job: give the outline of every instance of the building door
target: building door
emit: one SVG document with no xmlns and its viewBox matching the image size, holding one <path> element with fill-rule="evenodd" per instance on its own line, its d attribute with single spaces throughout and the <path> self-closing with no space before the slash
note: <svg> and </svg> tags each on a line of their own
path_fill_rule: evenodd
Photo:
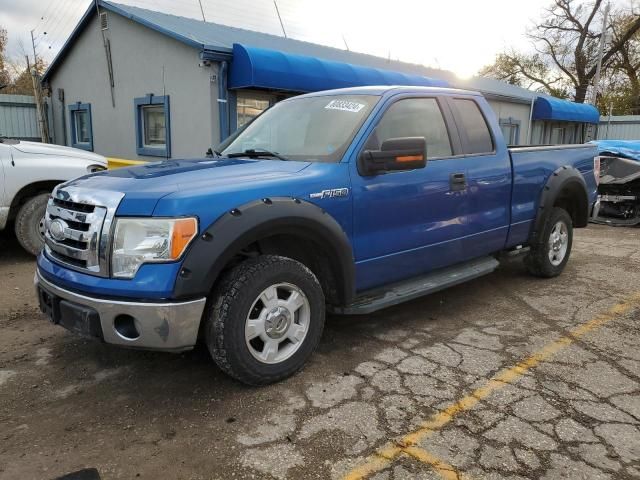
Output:
<svg viewBox="0 0 640 480">
<path fill-rule="evenodd" d="M 519 145 L 520 141 L 520 129 L 521 121 L 512 117 L 507 118 L 500 118 L 499 123 L 505 142 L 509 145 Z"/>
</svg>

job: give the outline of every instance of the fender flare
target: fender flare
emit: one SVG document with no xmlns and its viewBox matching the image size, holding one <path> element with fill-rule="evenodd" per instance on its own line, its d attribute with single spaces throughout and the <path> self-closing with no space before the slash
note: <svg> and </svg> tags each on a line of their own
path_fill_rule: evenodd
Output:
<svg viewBox="0 0 640 480">
<path fill-rule="evenodd" d="M 589 210 L 589 202 L 588 189 L 582 174 L 575 167 L 569 166 L 562 166 L 555 170 L 548 178 L 541 192 L 536 216 L 533 228 L 530 235 L 530 243 L 535 243 L 539 233 L 543 227 L 545 218 L 550 212 L 561 193 L 568 188 L 572 189 L 575 195 L 579 195 L 575 199 L 579 209 L 585 212 L 578 211 L 574 212 L 574 226 L 579 227 L 583 227 L 588 224 Z"/>
<path fill-rule="evenodd" d="M 349 238 L 337 221 L 323 209 L 309 202 L 289 197 L 272 197 L 250 202 L 227 212 L 202 231 L 199 236 L 189 248 L 175 283 L 173 295 L 177 299 L 208 296 L 215 282 L 229 261 L 242 249 L 264 238 L 280 234 L 289 234 L 301 236 L 322 244 L 330 254 L 326 260 L 335 275 L 337 295 L 341 302 L 349 303 L 355 294 L 355 262 Z"/>
</svg>

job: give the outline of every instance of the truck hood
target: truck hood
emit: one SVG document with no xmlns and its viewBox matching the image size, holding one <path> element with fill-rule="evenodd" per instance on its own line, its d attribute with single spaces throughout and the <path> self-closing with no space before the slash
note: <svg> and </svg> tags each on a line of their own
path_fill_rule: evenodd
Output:
<svg viewBox="0 0 640 480">
<path fill-rule="evenodd" d="M 86 160 L 107 167 L 107 162 L 106 158 L 98 154 L 79 149 L 51 144 L 23 141 L 19 141 L 21 142 L 11 145 L 15 149 L 25 154 L 40 155 L 48 155 L 52 156 L 76 158 Z"/>
<path fill-rule="evenodd" d="M 144 165 L 105 171 L 80 178 L 66 184 L 93 190 L 107 190 L 121 192 L 125 195 L 118 209 L 118 215 L 151 215 L 158 200 L 167 195 L 177 192 L 188 192 L 204 189 L 211 191 L 232 185 L 239 190 L 243 189 L 243 185 L 259 183 L 292 176 L 308 166 L 308 162 L 272 160 L 262 160 L 237 158 L 229 159 L 206 159 L 172 160 L 151 163 Z"/>
</svg>

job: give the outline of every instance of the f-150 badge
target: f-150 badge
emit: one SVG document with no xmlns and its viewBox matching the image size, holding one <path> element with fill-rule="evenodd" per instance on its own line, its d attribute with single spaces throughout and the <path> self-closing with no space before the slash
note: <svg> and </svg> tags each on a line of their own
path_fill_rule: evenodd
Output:
<svg viewBox="0 0 640 480">
<path fill-rule="evenodd" d="M 322 199 L 329 198 L 344 197 L 348 196 L 349 192 L 349 188 L 337 188 L 335 189 L 330 189 L 322 190 L 321 192 L 311 193 L 310 196 L 311 199 Z"/>
</svg>

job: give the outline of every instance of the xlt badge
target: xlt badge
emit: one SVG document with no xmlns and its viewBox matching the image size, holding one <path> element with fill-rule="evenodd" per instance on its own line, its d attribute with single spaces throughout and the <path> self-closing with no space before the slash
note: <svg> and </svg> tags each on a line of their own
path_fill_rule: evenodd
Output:
<svg viewBox="0 0 640 480">
<path fill-rule="evenodd" d="M 348 196 L 349 192 L 349 188 L 337 188 L 335 189 L 330 189 L 322 190 L 321 192 L 311 193 L 310 196 L 311 199 L 320 199 L 329 198 L 344 197 Z"/>
</svg>

